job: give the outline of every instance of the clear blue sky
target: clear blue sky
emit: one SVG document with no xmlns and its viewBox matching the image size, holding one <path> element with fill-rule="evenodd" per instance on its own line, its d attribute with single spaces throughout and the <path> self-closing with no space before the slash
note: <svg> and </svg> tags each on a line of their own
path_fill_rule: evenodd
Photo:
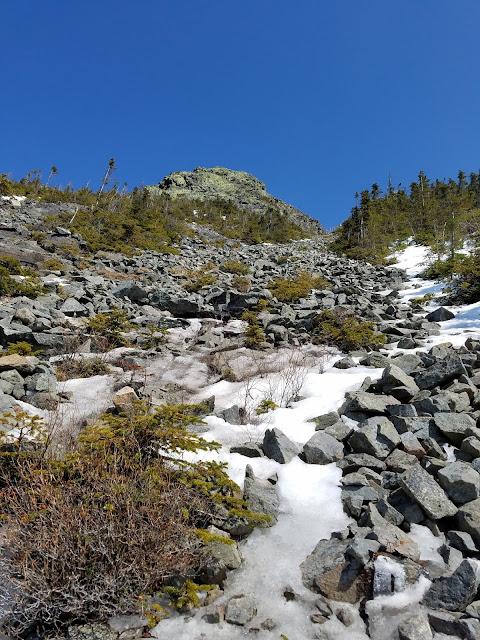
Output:
<svg viewBox="0 0 480 640">
<path fill-rule="evenodd" d="M 250 172 L 266 183 L 268 190 L 332 227 L 345 219 L 354 203 L 354 193 L 378 181 L 384 187 L 390 171 L 395 183 L 410 184 L 421 168 L 431 177 L 455 176 L 459 168 L 468 172 L 480 169 L 480 2 L 476 0 L 277 0 L 46 0 L 6 0 L 2 1 L 0 170 L 18 179 L 32 169 L 47 171 L 54 163 L 60 171 L 58 182 L 97 186 L 111 156 L 115 157 L 118 180 L 133 185 L 156 183 L 172 171 L 219 165 Z"/>
</svg>

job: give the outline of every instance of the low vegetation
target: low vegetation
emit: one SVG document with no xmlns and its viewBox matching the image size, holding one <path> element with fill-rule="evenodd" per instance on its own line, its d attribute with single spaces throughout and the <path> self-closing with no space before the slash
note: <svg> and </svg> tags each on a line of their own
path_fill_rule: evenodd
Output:
<svg viewBox="0 0 480 640">
<path fill-rule="evenodd" d="M 86 359 L 74 357 L 68 357 L 56 365 L 55 372 L 56 376 L 59 381 L 64 381 L 77 378 L 87 378 L 99 375 L 104 375 L 110 373 L 110 368 L 106 362 L 99 357 L 90 358 Z"/>
<path fill-rule="evenodd" d="M 8 256 L 0 255 L 0 295 L 13 296 L 24 296 L 33 298 L 45 292 L 44 288 L 40 283 L 36 274 L 33 270 L 23 267 L 18 259 Z M 11 277 L 16 275 L 18 278 Z"/>
<path fill-rule="evenodd" d="M 120 417 L 106 414 L 98 425 L 83 429 L 77 442 L 62 460 L 50 456 L 48 437 L 39 424 L 24 414 L 6 416 L 12 426 L 24 425 L 19 435 L 10 440 L 3 433 L 0 445 L 0 513 L 6 527 L 11 558 L 1 557 L 4 567 L 21 588 L 16 609 L 7 622 L 7 631 L 14 636 L 36 626 L 65 626 L 76 621 L 104 619 L 112 615 L 144 611 L 150 598 L 174 576 L 180 588 L 177 598 L 188 596 L 185 588 L 205 562 L 206 548 L 198 532 L 206 529 L 219 511 L 245 518 L 253 523 L 266 517 L 249 512 L 238 495 L 239 489 L 226 474 L 225 465 L 213 462 L 189 462 L 183 458 L 186 452 L 216 451 L 219 445 L 188 432 L 189 425 L 200 422 L 199 418 L 187 414 L 186 407 L 163 406 L 154 413 L 140 405 L 132 415 Z M 35 445 L 26 443 L 26 435 L 34 437 Z M 0 596 L 8 586 L 4 581 L 0 586 Z M 163 615 L 157 608 L 155 615 Z"/>
<path fill-rule="evenodd" d="M 116 347 L 125 346 L 127 341 L 123 333 L 129 330 L 131 326 L 128 320 L 126 312 L 114 307 L 111 312 L 100 313 L 89 319 L 86 323 L 87 330 L 98 340 L 105 343 L 105 348 L 112 349 Z"/>
<path fill-rule="evenodd" d="M 331 284 L 321 276 L 316 276 L 304 271 L 300 271 L 293 279 L 275 278 L 268 287 L 271 292 L 279 301 L 288 303 L 296 301 L 303 297 L 308 296 L 312 289 L 316 289 L 320 290 L 324 289 L 331 288 Z"/>
<path fill-rule="evenodd" d="M 368 348 L 377 347 L 385 343 L 386 337 L 382 334 L 376 334 L 373 323 L 369 322 L 359 321 L 352 315 L 340 309 L 336 310 L 326 310 L 320 313 L 314 320 L 314 328 L 312 339 L 315 342 L 335 346 L 342 351 L 349 351 L 361 348 Z"/>
</svg>

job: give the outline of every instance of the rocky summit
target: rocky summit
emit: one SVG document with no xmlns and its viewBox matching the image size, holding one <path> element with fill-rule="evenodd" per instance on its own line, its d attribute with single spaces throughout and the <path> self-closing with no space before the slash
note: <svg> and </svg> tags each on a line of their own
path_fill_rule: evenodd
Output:
<svg viewBox="0 0 480 640">
<path fill-rule="evenodd" d="M 236 171 L 221 167 L 206 168 L 198 167 L 191 172 L 185 171 L 173 172 L 167 176 L 156 186 L 150 186 L 149 189 L 154 193 L 165 193 L 174 198 L 181 196 L 192 199 L 205 200 L 226 199 L 241 208 L 266 214 L 271 207 L 279 211 L 293 223 L 310 233 L 320 233 L 323 228 L 320 222 L 281 200 L 267 193 L 265 184 L 249 173 L 242 171 Z"/>
</svg>

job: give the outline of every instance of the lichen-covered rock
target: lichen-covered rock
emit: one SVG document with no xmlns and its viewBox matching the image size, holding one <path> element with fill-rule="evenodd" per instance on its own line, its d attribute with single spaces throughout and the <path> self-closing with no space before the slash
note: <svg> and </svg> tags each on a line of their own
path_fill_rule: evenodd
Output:
<svg viewBox="0 0 480 640">
<path fill-rule="evenodd" d="M 419 464 L 416 464 L 402 474 L 399 479 L 401 486 L 404 490 L 412 499 L 416 501 L 429 517 L 435 520 L 454 515 L 457 513 L 457 507 L 448 498 L 444 491 L 428 472 L 423 469 Z"/>
</svg>

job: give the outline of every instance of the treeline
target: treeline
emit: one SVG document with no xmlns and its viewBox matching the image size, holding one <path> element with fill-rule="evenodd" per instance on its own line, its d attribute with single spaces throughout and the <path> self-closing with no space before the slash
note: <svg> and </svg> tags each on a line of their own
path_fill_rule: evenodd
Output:
<svg viewBox="0 0 480 640">
<path fill-rule="evenodd" d="M 350 217 L 338 228 L 333 246 L 334 250 L 356 258 L 361 258 L 371 261 L 381 261 L 390 251 L 389 247 L 395 242 L 401 242 L 411 237 L 418 243 L 429 245 L 439 258 L 447 256 L 454 257 L 467 240 L 475 246 L 479 243 L 480 227 L 480 173 L 471 173 L 469 177 L 462 171 L 458 172 L 457 179 L 439 180 L 432 180 L 421 170 L 416 181 L 412 182 L 408 190 L 400 186 L 394 187 L 390 178 L 386 191 L 382 192 L 378 184 L 373 184 L 371 189 L 355 194 L 356 204 L 352 209 Z"/>
<path fill-rule="evenodd" d="M 129 191 L 125 182 L 122 187 L 114 179 L 115 163 L 112 157 L 104 176 L 100 189 L 94 191 L 87 185 L 75 190 L 70 184 L 64 187 L 51 185 L 51 179 L 59 174 L 56 166 L 50 169 L 47 180 L 43 180 L 41 171 L 32 171 L 20 180 L 12 180 L 5 174 L 0 174 L 0 195 L 19 195 L 46 202 L 76 203 L 78 210 L 74 217 L 70 213 L 52 217 L 46 222 L 51 226 L 67 226 L 73 233 L 81 233 L 90 251 L 109 250 L 127 253 L 135 249 L 168 250 L 185 235 L 194 235 L 192 223 L 208 227 L 229 238 L 252 244 L 264 242 L 281 243 L 305 237 L 305 231 L 282 215 L 273 205 L 263 212 L 245 210 L 226 200 L 203 201 L 152 193 L 147 187 L 136 187 Z"/>
</svg>

